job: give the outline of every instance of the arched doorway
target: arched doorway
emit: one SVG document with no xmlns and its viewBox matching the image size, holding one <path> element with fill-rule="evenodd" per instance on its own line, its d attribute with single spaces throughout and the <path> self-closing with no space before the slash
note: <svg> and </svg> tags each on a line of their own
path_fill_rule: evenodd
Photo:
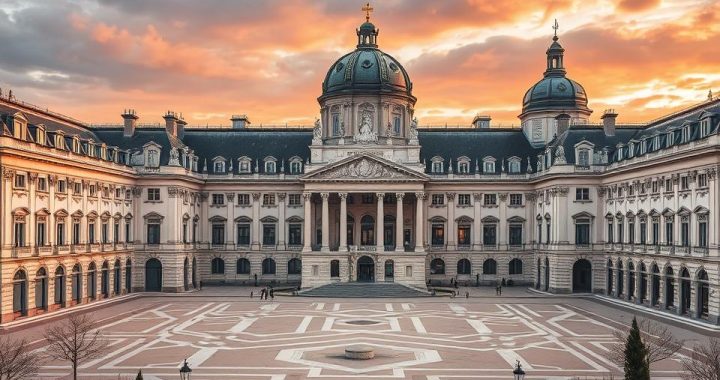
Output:
<svg viewBox="0 0 720 380">
<path fill-rule="evenodd" d="M 672 309 L 675 305 L 674 299 L 675 295 L 675 283 L 674 272 L 672 267 L 667 266 L 665 273 L 665 309 Z"/>
<path fill-rule="evenodd" d="M 536 282 L 535 287 L 536 289 L 540 289 L 541 283 L 541 261 L 538 257 L 537 264 L 536 273 L 537 271 L 536 278 Z"/>
<path fill-rule="evenodd" d="M 592 265 L 588 260 L 584 259 L 579 259 L 574 263 L 573 268 L 573 282 L 572 289 L 573 293 L 588 293 L 592 292 Z"/>
<path fill-rule="evenodd" d="M 45 268 L 41 268 L 36 272 L 35 287 L 35 308 L 42 310 L 47 310 L 48 302 L 48 283 L 47 272 Z"/>
<path fill-rule="evenodd" d="M 192 266 L 192 284 L 193 288 L 197 288 L 197 279 L 196 270 L 197 266 L 196 263 L 196 259 L 197 258 L 193 257 Z"/>
<path fill-rule="evenodd" d="M 80 264 L 76 264 L 72 269 L 71 286 L 71 298 L 74 303 L 80 303 L 82 299 L 82 275 L 81 268 Z"/>
<path fill-rule="evenodd" d="M 57 304 L 61 307 L 65 307 L 66 295 L 66 290 L 65 273 L 63 267 L 59 266 L 56 270 L 55 277 L 55 285 L 54 289 L 55 295 L 54 299 L 56 305 Z"/>
<path fill-rule="evenodd" d="M 364 246 L 375 246 L 375 221 L 373 217 L 369 215 L 366 215 L 361 218 L 361 235 L 360 244 Z"/>
<path fill-rule="evenodd" d="M 703 268 L 698 272 L 697 279 L 697 318 L 707 319 L 709 316 L 709 285 L 707 272 Z"/>
<path fill-rule="evenodd" d="M 549 291 L 550 274 L 550 270 L 549 259 L 547 258 L 545 258 L 545 285 L 544 289 L 546 292 Z"/>
<path fill-rule="evenodd" d="M 145 269 L 145 291 L 152 291 L 157 292 L 162 291 L 162 265 L 160 261 L 155 258 L 151 258 L 146 262 Z"/>
<path fill-rule="evenodd" d="M 660 287 L 661 281 L 659 273 L 659 269 L 657 265 L 653 263 L 652 270 L 652 279 L 651 284 L 652 290 L 650 300 L 650 306 L 657 306 L 660 300 Z"/>
<path fill-rule="evenodd" d="M 27 284 L 28 284 L 26 272 L 20 268 L 15 274 L 13 278 L 13 312 L 18 316 L 27 316 Z"/>
<path fill-rule="evenodd" d="M 131 259 L 128 258 L 126 262 L 125 281 L 126 294 L 127 293 L 131 293 L 132 289 L 132 264 Z"/>
<path fill-rule="evenodd" d="M 624 293 L 624 269 L 622 261 L 619 260 L 617 264 L 617 297 L 622 298 L 622 297 Z"/>
<path fill-rule="evenodd" d="M 101 271 L 101 294 L 103 298 L 105 298 L 109 297 L 109 290 L 110 292 L 109 283 L 109 265 L 107 261 L 106 261 L 102 264 Z"/>
<path fill-rule="evenodd" d="M 680 308 L 680 314 L 689 314 L 690 310 L 691 300 L 691 283 L 688 270 L 683 267 L 680 271 L 680 292 L 679 296 Z"/>
<path fill-rule="evenodd" d="M 394 280 L 394 261 L 392 260 L 386 260 L 385 263 L 385 281 L 388 282 L 393 282 Z"/>
<path fill-rule="evenodd" d="M 97 295 L 97 282 L 96 265 L 93 261 L 88 265 L 87 284 L 87 294 L 90 300 L 95 300 Z"/>
<path fill-rule="evenodd" d="M 628 290 L 627 288 L 628 299 L 635 299 L 636 295 L 635 294 L 636 278 L 636 274 L 634 265 L 632 261 L 628 261 Z"/>
<path fill-rule="evenodd" d="M 187 291 L 189 290 L 189 283 L 188 279 L 189 275 L 189 261 L 187 257 L 184 259 L 183 270 L 183 282 L 184 290 Z"/>
<path fill-rule="evenodd" d="M 121 294 L 122 287 L 121 278 L 121 263 L 119 259 L 118 258 L 115 262 L 114 267 L 113 282 L 113 286 L 114 294 L 117 295 Z"/>
<path fill-rule="evenodd" d="M 648 279 L 647 269 L 645 263 L 641 262 L 639 267 L 640 273 L 640 291 L 638 297 L 640 305 L 644 303 L 647 299 Z"/>
<path fill-rule="evenodd" d="M 357 282 L 375 282 L 375 265 L 374 261 L 371 257 L 367 256 L 363 256 L 357 260 Z"/>
<path fill-rule="evenodd" d="M 614 282 L 613 264 L 611 260 L 609 259 L 607 263 L 607 287 L 606 292 L 609 297 L 613 294 Z"/>
</svg>

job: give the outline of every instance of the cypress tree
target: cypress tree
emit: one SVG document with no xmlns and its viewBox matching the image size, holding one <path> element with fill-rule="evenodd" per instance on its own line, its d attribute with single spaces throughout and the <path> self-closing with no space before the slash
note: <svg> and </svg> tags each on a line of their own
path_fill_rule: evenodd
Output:
<svg viewBox="0 0 720 380">
<path fill-rule="evenodd" d="M 624 356 L 625 357 L 624 366 L 625 380 L 650 380 L 649 366 L 647 360 L 647 349 L 642 341 L 639 328 L 636 319 L 633 318 L 632 326 L 625 345 Z"/>
</svg>

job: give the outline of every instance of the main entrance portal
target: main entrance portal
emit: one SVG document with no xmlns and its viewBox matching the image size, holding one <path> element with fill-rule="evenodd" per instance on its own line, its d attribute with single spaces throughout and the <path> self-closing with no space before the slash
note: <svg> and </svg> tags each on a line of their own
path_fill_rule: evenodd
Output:
<svg viewBox="0 0 720 380">
<path fill-rule="evenodd" d="M 357 282 L 375 282 L 375 268 L 374 261 L 371 257 L 367 256 L 363 256 L 358 260 L 357 265 Z"/>
</svg>

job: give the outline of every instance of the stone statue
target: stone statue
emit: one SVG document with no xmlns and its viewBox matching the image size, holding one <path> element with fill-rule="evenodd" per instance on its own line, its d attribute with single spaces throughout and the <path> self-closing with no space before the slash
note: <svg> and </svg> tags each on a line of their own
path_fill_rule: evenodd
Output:
<svg viewBox="0 0 720 380">
<path fill-rule="evenodd" d="M 410 124 L 409 133 L 408 131 L 409 144 L 412 145 L 419 145 L 418 137 L 418 133 L 417 129 L 418 125 L 418 119 L 414 117 Z"/>
<path fill-rule="evenodd" d="M 346 136 L 345 135 L 344 121 L 340 121 L 339 130 L 339 135 L 342 137 Z"/>
<path fill-rule="evenodd" d="M 174 147 L 172 147 L 170 151 L 170 159 L 168 165 L 171 166 L 180 166 L 179 153 L 178 149 Z"/>
<path fill-rule="evenodd" d="M 387 126 L 386 127 L 386 137 L 390 137 L 392 134 L 392 127 L 391 123 L 388 122 Z"/>
<path fill-rule="evenodd" d="M 556 150 L 555 155 L 556 160 L 555 161 L 556 164 L 565 164 L 566 162 L 564 147 L 561 145 L 559 145 Z"/>
<path fill-rule="evenodd" d="M 313 135 L 312 144 L 321 144 L 322 138 L 322 125 L 320 119 L 316 119 L 313 130 Z"/>
<path fill-rule="evenodd" d="M 362 116 L 361 123 L 359 128 L 359 132 L 353 137 L 353 141 L 357 143 L 363 143 L 378 142 L 378 134 L 373 131 L 372 124 L 371 113 L 364 113 Z"/>
<path fill-rule="evenodd" d="M 157 167 L 159 166 L 158 157 L 158 152 L 154 150 L 149 150 L 147 153 L 147 165 L 145 166 L 152 167 Z"/>
</svg>

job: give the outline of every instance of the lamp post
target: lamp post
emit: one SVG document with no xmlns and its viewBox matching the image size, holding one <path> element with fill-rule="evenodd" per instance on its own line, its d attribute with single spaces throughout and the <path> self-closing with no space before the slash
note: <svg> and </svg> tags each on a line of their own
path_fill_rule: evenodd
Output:
<svg viewBox="0 0 720 380">
<path fill-rule="evenodd" d="M 179 369 L 181 380 L 190 380 L 190 375 L 192 371 L 190 367 L 189 367 L 186 359 L 185 358 L 183 366 Z"/>
<path fill-rule="evenodd" d="M 524 371 L 521 367 L 519 360 L 517 360 L 515 369 L 513 371 L 514 379 L 517 380 L 523 380 L 525 376 L 525 372 Z"/>
</svg>

